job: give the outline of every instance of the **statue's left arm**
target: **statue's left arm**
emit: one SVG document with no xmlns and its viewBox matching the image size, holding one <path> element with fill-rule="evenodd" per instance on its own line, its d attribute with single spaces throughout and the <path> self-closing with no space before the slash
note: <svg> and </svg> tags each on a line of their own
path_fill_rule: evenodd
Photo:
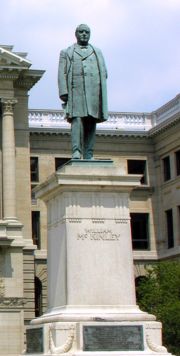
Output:
<svg viewBox="0 0 180 356">
<path fill-rule="evenodd" d="M 98 61 L 99 66 L 101 71 L 102 72 L 104 77 L 107 79 L 108 75 L 107 69 L 103 55 L 100 49 L 95 47 L 94 46 L 94 50 L 96 54 Z"/>
<path fill-rule="evenodd" d="M 108 119 L 108 114 L 107 95 L 107 88 L 106 84 L 107 74 L 107 70 L 104 58 L 102 53 L 101 50 L 98 49 L 94 47 L 94 50 L 97 58 L 99 69 L 100 78 L 101 84 L 101 92 L 102 106 L 101 110 L 102 114 L 102 117 L 103 121 Z"/>
</svg>

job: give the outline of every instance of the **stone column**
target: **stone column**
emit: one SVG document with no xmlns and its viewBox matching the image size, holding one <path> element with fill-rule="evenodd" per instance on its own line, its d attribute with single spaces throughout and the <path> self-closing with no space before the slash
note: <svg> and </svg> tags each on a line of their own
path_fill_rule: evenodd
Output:
<svg viewBox="0 0 180 356">
<path fill-rule="evenodd" d="M 1 99 L 2 107 L 2 144 L 3 172 L 3 219 L 12 221 L 17 220 L 16 217 L 16 182 L 15 161 L 15 146 L 14 123 L 13 108 L 17 101 L 15 98 L 10 99 L 6 99 Z"/>
</svg>

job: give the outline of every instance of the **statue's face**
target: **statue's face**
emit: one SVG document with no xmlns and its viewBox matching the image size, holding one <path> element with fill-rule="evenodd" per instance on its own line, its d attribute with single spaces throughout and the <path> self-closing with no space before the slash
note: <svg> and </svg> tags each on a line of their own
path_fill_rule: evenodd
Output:
<svg viewBox="0 0 180 356">
<path fill-rule="evenodd" d="M 88 26 L 84 25 L 80 25 L 76 30 L 76 33 L 77 43 L 81 45 L 87 45 L 90 37 L 90 30 Z"/>
</svg>

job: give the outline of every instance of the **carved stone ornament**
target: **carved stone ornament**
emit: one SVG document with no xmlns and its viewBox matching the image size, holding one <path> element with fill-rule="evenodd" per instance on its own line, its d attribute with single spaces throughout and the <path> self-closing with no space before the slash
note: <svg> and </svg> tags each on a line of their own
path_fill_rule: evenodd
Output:
<svg viewBox="0 0 180 356">
<path fill-rule="evenodd" d="M 80 218 L 70 218 L 68 219 L 69 223 L 81 223 L 82 221 L 82 219 Z"/>
<path fill-rule="evenodd" d="M 7 99 L 9 98 L 2 98 L 1 100 L 3 111 L 3 116 L 8 114 L 12 115 L 13 113 L 13 108 L 16 103 L 17 103 L 17 99 L 13 98 L 9 99 L 11 98 Z"/>
<path fill-rule="evenodd" d="M 10 297 L 8 298 L 0 296 L 0 308 L 4 307 L 9 308 L 15 307 L 18 308 L 23 308 L 25 303 L 24 298 Z"/>
<path fill-rule="evenodd" d="M 167 352 L 167 351 L 166 347 L 159 345 L 158 345 L 152 341 L 148 333 L 146 337 L 147 344 L 150 350 L 152 350 L 154 352 L 158 353 L 162 353 L 166 354 Z"/>
<path fill-rule="evenodd" d="M 63 354 L 68 352 L 72 347 L 75 336 L 75 330 L 73 325 L 72 324 L 69 328 L 69 333 L 66 342 L 62 345 L 58 347 L 55 346 L 54 341 L 52 335 L 52 331 L 54 328 L 52 323 L 49 330 L 49 345 L 50 353 L 53 354 Z"/>
<path fill-rule="evenodd" d="M 115 223 L 118 224 L 127 224 L 129 221 L 129 219 L 128 219 L 122 218 L 124 219 L 115 219 Z"/>
<path fill-rule="evenodd" d="M 92 218 L 92 223 L 99 224 L 104 224 L 105 220 L 106 219 L 100 218 Z"/>
</svg>

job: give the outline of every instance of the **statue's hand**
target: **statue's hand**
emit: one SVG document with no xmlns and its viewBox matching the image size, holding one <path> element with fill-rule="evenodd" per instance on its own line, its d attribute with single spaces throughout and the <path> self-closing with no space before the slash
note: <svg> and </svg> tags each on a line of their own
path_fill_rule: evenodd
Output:
<svg viewBox="0 0 180 356">
<path fill-rule="evenodd" d="M 63 94 L 65 95 L 61 95 L 60 98 L 64 103 L 67 103 L 68 99 L 68 94 Z"/>
</svg>

